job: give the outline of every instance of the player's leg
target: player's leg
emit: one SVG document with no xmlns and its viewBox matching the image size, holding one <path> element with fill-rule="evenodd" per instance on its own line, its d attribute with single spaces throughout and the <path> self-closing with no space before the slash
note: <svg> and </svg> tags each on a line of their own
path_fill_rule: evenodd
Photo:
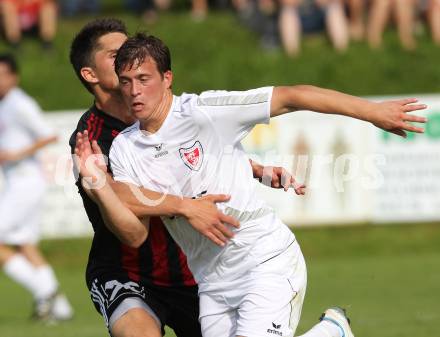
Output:
<svg viewBox="0 0 440 337">
<path fill-rule="evenodd" d="M 220 337 L 218 336 L 227 337 L 235 337 L 236 326 L 237 316 L 237 312 L 234 310 L 219 314 L 208 315 L 201 317 L 200 321 L 202 328 L 202 333 L 203 337 Z"/>
<path fill-rule="evenodd" d="M 233 288 L 212 292 L 202 292 L 199 294 L 200 306 L 200 323 L 203 337 L 235 337 L 235 333 L 237 328 L 237 303 L 235 303 L 237 291 L 237 287 L 231 287 Z M 227 296 L 231 299 L 228 303 L 226 300 Z"/>
<path fill-rule="evenodd" d="M 24 257 L 20 254 L 16 253 L 16 251 L 12 249 L 7 245 L 0 243 L 0 263 L 6 275 L 15 282 L 22 286 L 32 294 L 35 298 L 38 292 L 39 286 L 34 277 L 35 275 L 35 270 L 32 264 Z"/>
<path fill-rule="evenodd" d="M 238 313 L 236 336 L 252 337 L 255 336 L 264 337 L 282 336 L 293 337 L 298 324 L 306 289 L 307 278 L 305 262 L 298 244 L 294 241 L 287 250 L 263 263 L 249 273 L 244 291 L 245 295 L 241 297 Z"/>
<path fill-rule="evenodd" d="M 98 278 L 94 278 L 89 286 L 91 297 L 97 311 L 103 316 L 106 326 L 112 337 L 127 337 L 132 336 L 147 337 L 159 337 L 163 335 L 163 323 L 166 319 L 164 306 L 156 300 L 151 289 L 147 289 L 142 285 L 136 282 L 130 280 L 125 276 L 120 277 L 113 275 L 107 275 Z"/>
<path fill-rule="evenodd" d="M 415 4 L 414 0 L 395 0 L 395 7 L 397 26 L 400 41 L 403 47 L 408 50 L 413 50 L 416 46 L 416 42 L 414 37 L 415 17 Z"/>
<path fill-rule="evenodd" d="M 32 286 L 30 289 L 34 298 L 34 308 L 33 317 L 37 319 L 48 320 L 63 320 L 70 319 L 73 314 L 73 310 L 69 303 L 64 295 L 58 293 L 58 282 L 52 269 L 46 261 L 37 247 L 37 243 L 40 237 L 40 228 L 41 202 L 44 195 L 45 189 L 44 183 L 38 180 L 32 179 L 21 179 L 9 184 L 0 204 L 0 213 L 6 217 L 9 229 L 4 231 L 3 240 L 17 247 L 17 259 L 12 260 L 12 262 L 17 261 L 16 266 L 12 265 L 9 269 L 9 274 L 14 273 L 16 279 L 20 273 L 22 278 L 26 278 L 28 274 L 33 273 L 29 281 Z M 27 193 L 30 185 L 33 189 L 33 193 Z"/>
<path fill-rule="evenodd" d="M 202 337 L 201 328 L 199 320 L 199 307 L 198 286 L 183 286 L 181 287 L 163 287 L 161 292 L 159 294 L 162 300 L 166 301 L 167 309 L 167 318 L 164 324 L 173 329 L 177 337 L 185 337 L 189 336 L 194 337 Z"/>
<path fill-rule="evenodd" d="M 0 213 L 2 217 L 0 224 L 0 263 L 6 275 L 26 289 L 36 298 L 39 292 L 39 285 L 35 277 L 35 268 L 22 254 L 18 253 L 15 247 L 21 245 L 23 241 L 28 239 L 29 233 L 27 228 L 21 225 L 26 222 L 22 215 L 24 211 L 20 205 L 21 197 L 21 191 L 14 188 L 12 188 L 13 184 L 7 184 L 4 189 L 2 194 L 0 194 Z"/>
<path fill-rule="evenodd" d="M 160 323 L 148 312 L 143 308 L 139 307 L 135 307 L 128 310 L 118 318 L 116 320 L 110 328 L 111 333 L 112 337 L 129 337 L 133 336 L 140 337 L 161 337 L 162 335 Z M 124 306 L 124 301 L 121 305 Z"/>
<path fill-rule="evenodd" d="M 38 294 L 36 294 L 34 312 L 34 317 L 38 319 L 63 320 L 67 320 L 73 318 L 73 309 L 67 298 L 59 289 L 59 283 L 53 269 L 46 260 L 35 243 L 28 243 L 20 246 L 19 250 L 24 257 L 33 265 L 35 271 L 34 274 L 34 278 L 39 285 Z M 36 223 L 35 227 L 39 227 Z"/>
</svg>

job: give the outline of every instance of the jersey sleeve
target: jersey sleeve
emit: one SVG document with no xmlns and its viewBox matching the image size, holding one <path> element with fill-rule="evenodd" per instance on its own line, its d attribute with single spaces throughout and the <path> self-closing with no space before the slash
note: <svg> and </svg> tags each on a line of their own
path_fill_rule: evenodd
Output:
<svg viewBox="0 0 440 337">
<path fill-rule="evenodd" d="M 128 149 L 124 147 L 125 142 L 123 136 L 117 136 L 113 142 L 109 154 L 109 164 L 114 180 L 117 181 L 132 184 L 137 186 L 141 186 L 141 183 L 138 178 L 132 167 L 131 163 L 127 155 Z"/>
<path fill-rule="evenodd" d="M 201 93 L 197 100 L 197 107 L 199 111 L 207 115 L 215 130 L 226 143 L 236 143 L 241 141 L 252 129 L 256 124 L 268 124 L 270 119 L 270 109 L 273 87 L 264 87 L 245 91 L 209 91 Z"/>
<path fill-rule="evenodd" d="M 20 103 L 18 107 L 18 117 L 19 121 L 29 132 L 35 140 L 50 137 L 54 135 L 54 131 L 43 118 L 43 114 L 41 109 L 35 101 L 27 100 Z"/>
</svg>

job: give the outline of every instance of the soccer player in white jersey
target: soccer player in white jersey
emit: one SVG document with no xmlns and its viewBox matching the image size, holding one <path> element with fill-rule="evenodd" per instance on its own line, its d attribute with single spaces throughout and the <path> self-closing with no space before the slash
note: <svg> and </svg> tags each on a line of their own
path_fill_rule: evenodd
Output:
<svg viewBox="0 0 440 337">
<path fill-rule="evenodd" d="M 0 192 L 0 263 L 8 276 L 31 292 L 35 300 L 34 315 L 36 319 L 49 320 L 58 320 L 67 319 L 72 316 L 72 308 L 64 295 L 58 292 L 58 282 L 51 267 L 42 255 L 38 247 L 40 214 L 45 187 L 44 178 L 39 164 L 35 155 L 38 150 L 51 143 L 55 142 L 57 138 L 54 133 L 43 120 L 39 106 L 34 100 L 18 87 L 18 67 L 12 55 L 0 55 L 0 165 L 4 177 L 3 186 Z"/>
<path fill-rule="evenodd" d="M 406 131 L 423 132 L 422 128 L 411 125 L 410 122 L 425 122 L 426 119 L 408 113 L 426 108 L 412 99 L 376 103 L 338 92 L 310 86 L 269 87 L 240 92 L 212 91 L 174 96 L 171 89 L 173 81 L 169 49 L 157 37 L 138 34 L 125 42 L 118 52 L 115 63 L 123 97 L 138 122 L 118 135 L 110 151 L 110 163 L 115 180 L 129 184 L 134 192 L 138 186 L 166 193 L 196 198 L 207 193 L 223 193 L 231 195 L 230 201 L 218 206 L 222 211 L 237 218 L 241 224 L 240 229 L 234 229 L 235 235 L 224 247 L 218 247 L 185 224 L 182 218 L 163 218 L 168 230 L 187 255 L 189 265 L 199 286 L 201 327 L 204 337 L 233 336 L 258 337 L 293 336 L 299 320 L 306 287 L 306 266 L 299 246 L 293 233 L 281 222 L 272 209 L 256 196 L 252 182 L 252 174 L 240 142 L 257 123 L 269 123 L 270 118 L 295 110 L 311 110 L 323 113 L 335 113 L 367 121 L 382 129 L 404 136 Z M 330 308 L 324 314 L 320 322 L 302 336 L 309 337 L 353 337 L 347 318 L 339 308 Z M 105 182 L 97 193 L 103 204 L 116 217 L 125 217 L 127 222 L 138 221 L 127 209 L 112 210 L 114 193 Z M 83 135 L 82 144 L 77 152 L 80 156 L 91 151 L 87 136 Z M 87 176 L 92 173 L 83 165 L 82 175 Z M 99 153 L 99 147 L 92 143 L 93 153 Z"/>
</svg>

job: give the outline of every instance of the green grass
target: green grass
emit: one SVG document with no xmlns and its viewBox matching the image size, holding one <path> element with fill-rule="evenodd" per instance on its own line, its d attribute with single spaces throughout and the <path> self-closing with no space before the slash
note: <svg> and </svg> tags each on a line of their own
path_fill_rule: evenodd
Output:
<svg viewBox="0 0 440 337">
<path fill-rule="evenodd" d="M 269 53 L 260 49 L 258 37 L 240 25 L 232 12 L 211 12 L 207 21 L 200 23 L 191 22 L 187 11 L 175 11 L 162 15 L 156 25 L 147 27 L 140 18 L 130 14 L 118 12 L 117 2 L 112 1 L 107 6 L 107 15 L 117 16 L 127 22 L 130 31 L 147 30 L 161 37 L 170 47 L 173 57 L 173 68 L 175 75 L 174 89 L 176 93 L 217 89 L 243 89 L 274 84 L 287 84 L 308 83 L 336 89 L 359 95 L 376 95 L 414 93 L 434 93 L 440 91 L 440 68 L 437 63 L 440 58 L 440 48 L 433 45 L 428 34 L 424 32 L 418 37 L 419 47 L 415 52 L 405 52 L 400 47 L 395 32 L 391 31 L 386 34 L 384 48 L 377 51 L 371 51 L 365 43 L 353 43 L 346 54 L 340 54 L 334 51 L 323 34 L 305 37 L 302 54 L 296 59 L 290 59 L 280 49 Z M 42 51 L 37 41 L 27 38 L 18 54 L 22 67 L 22 85 L 30 94 L 34 95 L 45 110 L 84 108 L 90 105 L 92 98 L 82 87 L 74 74 L 68 61 L 69 45 L 74 35 L 91 17 L 86 16 L 74 19 L 64 19 L 60 23 L 54 51 L 50 53 Z M 7 46 L 0 41 L 0 50 L 5 50 Z"/>
<path fill-rule="evenodd" d="M 428 224 L 426 225 L 377 227 L 373 226 L 315 229 L 296 229 L 295 232 L 301 245 L 308 264 L 308 288 L 298 333 L 303 333 L 315 323 L 320 313 L 327 307 L 336 304 L 348 307 L 352 319 L 354 332 L 358 336 L 393 337 L 437 336 L 440 317 L 440 307 L 438 294 L 440 281 L 439 265 L 440 257 L 440 224 Z M 73 321 L 49 327 L 28 320 L 32 297 L 0 273 L 0 336 L 5 337 L 102 337 L 107 336 L 101 317 L 94 311 L 86 289 L 83 274 L 89 248 L 90 240 L 86 239 L 67 240 L 44 241 L 42 245 L 44 251 L 55 268 L 64 290 L 72 301 L 76 311 L 76 315 Z M 174 336 L 169 330 L 166 337 Z"/>
</svg>

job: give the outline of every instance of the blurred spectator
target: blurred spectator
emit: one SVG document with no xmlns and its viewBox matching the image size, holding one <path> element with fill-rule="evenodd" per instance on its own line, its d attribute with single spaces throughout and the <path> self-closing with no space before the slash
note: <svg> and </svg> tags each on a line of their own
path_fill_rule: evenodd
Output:
<svg viewBox="0 0 440 337">
<path fill-rule="evenodd" d="M 40 109 L 36 102 L 18 87 L 18 70 L 17 65 L 13 57 L 9 55 L 0 55 L 0 164 L 4 177 L 4 182 L 0 197 L 0 264 L 7 275 L 30 292 L 35 299 L 34 318 L 44 320 L 61 320 L 71 318 L 73 313 L 72 309 L 65 296 L 59 292 L 59 285 L 53 270 L 43 256 L 38 247 L 40 218 L 42 201 L 45 191 L 45 180 L 38 161 L 35 155 L 39 150 L 57 139 L 53 132 L 43 120 Z"/>
<path fill-rule="evenodd" d="M 232 6 L 236 9 L 240 22 L 251 30 L 257 33 L 261 36 L 261 44 L 264 49 L 271 50 L 279 46 L 279 41 L 277 24 L 278 20 L 278 8 L 275 0 L 232 0 Z"/>
<path fill-rule="evenodd" d="M 414 34 L 415 20 L 416 0 L 372 0 L 369 17 L 367 30 L 369 45 L 373 48 L 377 48 L 382 45 L 383 35 L 385 29 L 390 19 L 391 15 L 394 15 L 398 31 L 399 38 L 402 46 L 407 50 L 411 50 L 415 49 L 416 45 Z"/>
<path fill-rule="evenodd" d="M 77 15 L 81 13 L 87 13 L 98 14 L 101 9 L 101 0 L 61 0 L 60 3 L 61 8 L 61 12 L 63 16 L 71 17 Z"/>
<path fill-rule="evenodd" d="M 320 10 L 324 15 L 326 29 L 333 46 L 337 51 L 345 51 L 348 46 L 349 39 L 348 36 L 348 24 L 342 0 L 281 0 L 281 4 L 279 24 L 280 34 L 284 49 L 289 55 L 294 56 L 298 54 L 300 49 L 300 38 L 302 30 L 302 24 L 310 20 L 314 20 L 314 16 L 316 16 L 316 10 L 312 10 L 313 16 L 311 17 L 304 15 L 311 7 Z M 306 8 L 306 12 L 303 9 Z"/>
<path fill-rule="evenodd" d="M 346 0 L 348 9 L 349 17 L 349 27 L 351 38 L 356 41 L 359 41 L 363 39 L 365 32 L 365 23 L 364 25 L 366 0 Z"/>
<path fill-rule="evenodd" d="M 29 32 L 38 31 L 44 48 L 52 48 L 52 43 L 56 33 L 57 23 L 57 8 L 55 2 L 51 0 L 0 0 L 0 8 L 2 29 L 7 41 L 14 46 L 18 46 L 22 37 L 22 32 Z"/>
<path fill-rule="evenodd" d="M 440 0 L 423 0 L 426 4 L 427 10 L 426 14 L 427 14 L 428 23 L 430 27 L 432 39 L 434 43 L 440 46 Z"/>
<path fill-rule="evenodd" d="M 142 13 L 143 20 L 148 24 L 152 24 L 156 22 L 158 18 L 158 11 L 164 11 L 169 9 L 171 5 L 171 0 L 123 0 L 125 7 L 129 10 L 134 13 Z"/>
<path fill-rule="evenodd" d="M 194 21 L 202 21 L 206 18 L 208 10 L 208 1 L 206 0 L 192 0 L 191 16 Z"/>
</svg>

